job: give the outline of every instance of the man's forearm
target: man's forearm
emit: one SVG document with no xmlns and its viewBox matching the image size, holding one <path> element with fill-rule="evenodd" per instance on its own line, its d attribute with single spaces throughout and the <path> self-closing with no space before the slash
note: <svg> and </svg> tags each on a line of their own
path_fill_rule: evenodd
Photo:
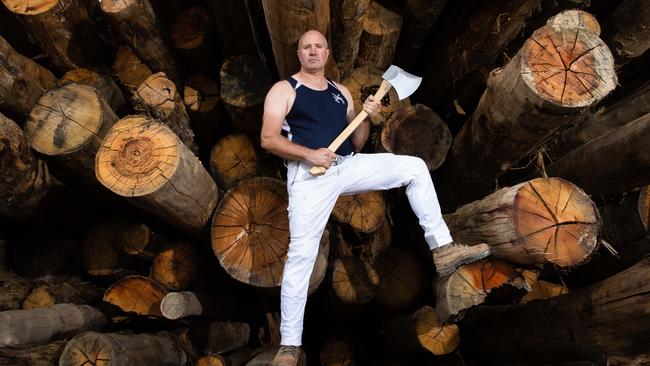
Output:
<svg viewBox="0 0 650 366">
<path fill-rule="evenodd" d="M 279 157 L 291 160 L 307 160 L 308 155 L 311 151 L 311 149 L 292 142 L 283 136 L 282 135 L 271 138 L 263 138 L 261 144 L 263 149 Z"/>
</svg>

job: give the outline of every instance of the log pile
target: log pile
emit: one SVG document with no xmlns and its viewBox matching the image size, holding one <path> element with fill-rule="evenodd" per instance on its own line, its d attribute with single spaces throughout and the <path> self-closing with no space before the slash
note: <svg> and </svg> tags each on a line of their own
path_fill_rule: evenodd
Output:
<svg viewBox="0 0 650 366">
<path fill-rule="evenodd" d="M 265 95 L 273 83 L 297 72 L 296 42 L 304 31 L 315 28 L 326 36 L 331 52 L 325 75 L 349 89 L 356 111 L 379 87 L 384 70 L 392 63 L 424 78 L 421 88 L 408 99 L 400 100 L 392 88 L 383 99 L 380 113 L 371 120 L 371 135 L 362 152 L 413 155 L 423 159 L 432 176 L 453 240 L 470 245 L 487 242 L 493 255 L 439 277 L 404 189 L 340 196 L 324 231 L 310 279 L 301 357 L 312 364 L 333 365 L 544 365 L 641 365 L 648 362 L 648 271 L 650 206 L 649 89 L 648 55 L 650 3 L 646 0 L 604 1 L 468 1 L 313 0 L 179 1 L 2 0 L 0 7 L 0 345 L 0 365 L 80 365 L 97 363 L 139 365 L 269 365 L 280 343 L 279 290 L 290 239 L 285 169 L 281 160 L 261 149 L 259 138 Z"/>
</svg>

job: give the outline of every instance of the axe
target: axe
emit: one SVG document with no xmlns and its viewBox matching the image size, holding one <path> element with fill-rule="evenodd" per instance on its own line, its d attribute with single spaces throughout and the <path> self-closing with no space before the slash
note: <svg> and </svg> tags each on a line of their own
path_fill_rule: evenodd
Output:
<svg viewBox="0 0 650 366">
<path fill-rule="evenodd" d="M 383 80 L 378 90 L 374 95 L 374 100 L 381 100 L 390 89 L 391 87 L 395 89 L 398 95 L 399 100 L 405 99 L 413 93 L 420 85 L 422 78 L 411 74 L 392 64 L 382 76 Z M 328 147 L 328 149 L 335 152 L 341 145 L 364 120 L 368 115 L 363 109 L 348 125 Z M 319 176 L 324 174 L 327 169 L 321 166 L 313 166 L 309 172 L 314 176 Z"/>
</svg>

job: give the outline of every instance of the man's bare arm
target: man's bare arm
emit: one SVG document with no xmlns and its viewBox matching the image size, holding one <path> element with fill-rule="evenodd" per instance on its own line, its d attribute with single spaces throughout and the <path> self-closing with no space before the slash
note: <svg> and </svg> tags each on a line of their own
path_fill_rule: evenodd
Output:
<svg viewBox="0 0 650 366">
<path fill-rule="evenodd" d="M 366 119 L 355 129 L 350 138 L 351 143 L 355 152 L 361 151 L 369 136 L 370 132 L 370 127 L 368 119 Z M 354 109 L 353 99 L 348 89 L 344 85 L 339 85 L 340 91 L 341 89 L 348 102 L 347 121 L 349 124 L 357 115 Z M 374 116 L 379 110 L 380 106 L 378 102 L 375 102 L 373 97 L 371 94 L 366 100 L 363 107 L 370 116 Z"/>
</svg>

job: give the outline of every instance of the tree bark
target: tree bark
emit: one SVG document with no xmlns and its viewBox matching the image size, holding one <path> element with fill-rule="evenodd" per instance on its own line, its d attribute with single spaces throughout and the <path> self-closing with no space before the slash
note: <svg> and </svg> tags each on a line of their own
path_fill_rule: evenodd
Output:
<svg viewBox="0 0 650 366">
<path fill-rule="evenodd" d="M 446 0 L 407 0 L 404 11 L 404 22 L 397 45 L 397 49 L 395 57 L 395 63 L 407 70 L 411 70 L 415 65 L 416 60 L 419 55 L 432 28 L 446 3 Z"/>
<path fill-rule="evenodd" d="M 364 233 L 371 233 L 380 228 L 385 219 L 386 206 L 382 191 L 374 191 L 352 195 L 345 195 L 339 196 L 331 214 L 334 221 L 345 224 L 349 224 L 356 231 Z"/>
<path fill-rule="evenodd" d="M 608 242 L 618 248 L 642 239 L 650 233 L 649 229 L 650 217 L 650 186 L 646 185 L 638 190 L 628 192 L 622 196 L 610 201 L 607 201 L 600 210 L 603 218 L 603 235 L 607 238 Z"/>
<path fill-rule="evenodd" d="M 138 88 L 152 73 L 151 69 L 147 66 L 133 50 L 129 45 L 123 45 L 119 48 L 114 61 L 112 67 L 115 74 L 125 88 L 131 93 L 135 92 Z"/>
<path fill-rule="evenodd" d="M 83 68 L 79 68 L 68 71 L 57 83 L 57 86 L 62 86 L 74 83 L 88 85 L 94 88 L 104 97 L 111 107 L 112 110 L 116 112 L 124 110 L 125 102 L 124 95 L 111 76 L 102 70 L 96 69 L 97 70 Z"/>
<path fill-rule="evenodd" d="M 183 290 L 189 287 L 192 282 L 196 279 L 199 273 L 199 267 L 198 263 L 200 260 L 197 251 L 192 245 L 185 243 L 172 243 L 163 247 L 154 258 L 151 269 L 151 278 L 156 281 L 168 290 Z"/>
<path fill-rule="evenodd" d="M 33 281 L 19 276 L 5 270 L 1 270 L 0 273 L 0 311 L 12 310 L 16 310 L 21 308 L 22 303 L 32 290 L 34 286 Z"/>
<path fill-rule="evenodd" d="M 330 2 L 331 12 L 332 34 L 332 44 L 330 47 L 333 57 L 336 61 L 340 75 L 344 77 L 352 70 L 359 50 L 361 34 L 363 29 L 362 23 L 371 0 L 335 0 Z"/>
<path fill-rule="evenodd" d="M 57 304 L 50 307 L 26 310 L 12 310 L 0 312 L 0 322 L 4 325 L 0 330 L 0 346 L 5 347 L 12 347 L 52 341 L 60 337 L 67 337 L 88 330 L 96 330 L 106 323 L 106 319 L 100 311 L 92 307 L 85 305 Z"/>
<path fill-rule="evenodd" d="M 45 90 L 52 88 L 56 82 L 55 76 L 48 70 L 30 59 L 15 51 L 7 41 L 0 35 L 0 107 L 11 111 L 20 115 L 27 115 Z"/>
<path fill-rule="evenodd" d="M 452 202 L 466 201 L 488 193 L 494 185 L 494 179 L 510 169 L 546 138 L 550 136 L 563 125 L 575 119 L 577 114 L 603 98 L 615 87 L 616 81 L 612 57 L 606 45 L 592 33 L 580 31 L 576 28 L 556 28 L 545 26 L 534 32 L 515 56 L 504 68 L 494 70 L 488 79 L 488 86 L 471 118 L 463 127 L 454 141 L 442 181 L 443 196 Z"/>
<path fill-rule="evenodd" d="M 167 291 L 159 284 L 150 278 L 136 275 L 129 276 L 117 281 L 106 290 L 103 297 L 104 301 L 118 307 L 125 312 L 132 312 L 141 316 L 152 316 L 161 317 L 160 304 L 163 298 L 167 295 Z"/>
<path fill-rule="evenodd" d="M 94 30 L 86 7 L 83 0 L 48 0 L 39 2 L 37 6 L 30 6 L 30 2 L 23 0 L 2 0 L 6 7 L 19 16 L 29 30 L 35 41 L 57 68 L 64 71 L 101 62 L 103 54 L 103 49 Z"/>
<path fill-rule="evenodd" d="M 4 348 L 0 349 L 0 366 L 51 366 L 58 365 L 59 358 L 68 340 L 62 340 L 43 345 L 11 348 Z"/>
<path fill-rule="evenodd" d="M 222 266 L 230 276 L 241 282 L 260 287 L 274 287 L 280 285 L 289 242 L 289 228 L 287 211 L 288 199 L 285 184 L 275 179 L 259 177 L 242 181 L 230 189 L 219 203 L 213 218 L 211 234 L 212 238 L 212 248 Z"/>
<path fill-rule="evenodd" d="M 467 345 L 479 352 L 485 362 L 498 362 L 502 360 L 517 360 L 528 361 L 532 359 L 555 364 L 555 361 L 586 360 L 603 363 L 607 356 L 632 356 L 647 353 L 647 330 L 650 326 L 648 317 L 643 316 L 648 310 L 647 294 L 650 289 L 647 279 L 650 274 L 650 260 L 644 259 L 636 265 L 597 284 L 565 295 L 509 308 L 499 314 L 482 318 L 468 329 Z"/>
<path fill-rule="evenodd" d="M 102 360 L 102 364 L 107 366 L 118 365 L 154 365 L 185 366 L 188 358 L 174 337 L 166 333 L 125 335 L 106 333 L 87 332 L 70 340 L 63 351 L 59 362 L 59 366 L 78 366 L 91 364 L 98 360 Z"/>
<path fill-rule="evenodd" d="M 413 106 L 403 106 L 397 109 L 390 117 L 382 129 L 381 138 L 381 143 L 384 149 L 395 154 L 400 154 L 421 157 L 425 162 L 429 171 L 435 170 L 442 165 L 452 144 L 452 137 L 448 127 L 433 110 L 420 103 Z"/>
<path fill-rule="evenodd" d="M 379 4 L 380 3 L 374 1 L 369 5 L 367 13 L 363 21 L 363 29 L 361 37 L 359 50 L 356 61 L 356 66 L 374 66 L 381 70 L 387 69 L 392 63 L 395 53 L 398 40 L 402 25 L 402 17 Z"/>
<path fill-rule="evenodd" d="M 157 73 L 150 76 L 144 81 L 133 95 L 134 109 L 140 113 L 146 114 L 168 126 L 195 155 L 198 155 L 198 147 L 195 142 L 195 135 L 190 126 L 190 120 L 184 104 L 176 87 L 172 81 L 166 77 L 165 73 Z"/>
<path fill-rule="evenodd" d="M 84 282 L 79 278 L 53 279 L 46 278 L 39 281 L 40 285 L 33 290 L 25 299 L 22 305 L 22 309 L 46 308 L 55 304 L 69 303 L 70 304 L 83 305 L 92 304 L 101 299 L 104 289 L 88 282 Z"/>
<path fill-rule="evenodd" d="M 204 227 L 211 215 L 219 197 L 218 188 L 201 163 L 170 129 L 161 123 L 143 116 L 127 116 L 119 121 L 108 133 L 97 154 L 96 170 L 97 178 L 102 184 L 117 194 L 128 198 L 130 202 L 162 218 L 172 224 L 186 230 L 197 231 Z"/>
<path fill-rule="evenodd" d="M 377 293 L 377 301 L 382 305 L 389 308 L 404 308 L 414 304 L 425 292 L 428 284 L 427 277 L 427 271 L 417 258 L 408 252 L 395 248 L 390 248 L 379 256 L 374 265 L 379 276 L 379 285 Z"/>
<path fill-rule="evenodd" d="M 330 13 L 329 1 L 323 0 L 314 0 L 309 2 L 290 0 L 262 0 L 265 12 L 266 21 L 271 40 L 277 68 L 280 79 L 284 79 L 297 72 L 300 68 L 296 52 L 299 38 L 303 33 L 311 29 L 319 31 L 327 38 L 329 33 Z"/>
<path fill-rule="evenodd" d="M 375 297 L 379 282 L 379 278 L 377 273 L 373 267 L 366 263 L 355 257 L 342 257 L 335 260 L 333 264 L 332 282 L 332 286 L 339 299 L 346 303 L 360 304 L 367 303 Z"/>
<path fill-rule="evenodd" d="M 210 354 L 220 354 L 237 349 L 244 346 L 248 343 L 251 331 L 249 324 L 241 322 L 207 322 L 203 321 L 191 326 L 182 337 L 187 339 L 191 344 L 193 354 L 201 355 Z"/>
<path fill-rule="evenodd" d="M 102 1 L 100 7 L 103 13 L 111 20 L 122 37 L 149 66 L 153 72 L 163 72 L 179 86 L 180 80 L 175 61 L 166 44 L 164 33 L 160 28 L 149 0 L 125 0 L 120 2 L 108 1 Z"/>
<path fill-rule="evenodd" d="M 539 264 L 550 263 L 563 268 L 569 268 L 584 262 L 596 248 L 598 231 L 601 221 L 596 206 L 582 190 L 569 182 L 556 178 L 540 178 L 502 189 L 478 201 L 465 205 L 452 214 L 445 215 L 445 220 L 455 240 L 468 244 L 486 242 L 491 248 L 493 256 L 505 259 L 513 263 L 526 264 Z"/>
<path fill-rule="evenodd" d="M 192 6 L 182 12 L 177 16 L 171 29 L 171 40 L 185 62 L 186 67 L 194 72 L 199 72 L 208 74 L 213 77 L 216 77 L 218 72 L 217 66 L 220 62 L 216 51 L 214 47 L 215 42 L 212 38 L 213 32 L 213 21 L 207 10 L 201 6 Z"/>
<path fill-rule="evenodd" d="M 572 9 L 563 11 L 549 18 L 546 24 L 552 27 L 561 28 L 576 28 L 593 34 L 600 37 L 601 31 L 600 25 L 594 15 L 584 11 L 576 9 Z"/>
<path fill-rule="evenodd" d="M 210 156 L 209 166 L 211 174 L 215 180 L 222 188 L 227 189 L 236 183 L 243 180 L 255 177 L 257 174 L 257 169 L 258 159 L 253 144 L 247 136 L 243 134 L 237 134 L 235 135 L 228 135 L 219 140 L 213 147 Z"/>
<path fill-rule="evenodd" d="M 25 135 L 34 149 L 43 154 L 55 157 L 51 159 L 62 174 L 92 185 L 97 181 L 94 174 L 95 155 L 100 147 L 101 142 L 118 118 L 107 102 L 108 98 L 91 86 L 78 84 L 69 84 L 48 91 L 39 100 L 28 116 L 24 127 Z"/>
<path fill-rule="evenodd" d="M 622 63 L 641 55 L 650 48 L 650 2 L 647 0 L 628 0 L 620 3 L 614 12 L 607 17 L 604 24 L 605 33 L 604 40 L 611 47 L 618 63 Z"/>
<path fill-rule="evenodd" d="M 385 340 L 386 347 L 391 350 L 406 352 L 428 351 L 435 355 L 443 355 L 453 352 L 458 346 L 460 342 L 460 336 L 458 326 L 454 324 L 444 325 L 438 317 L 434 308 L 424 305 L 414 312 L 391 321 L 387 324 Z"/>
</svg>

